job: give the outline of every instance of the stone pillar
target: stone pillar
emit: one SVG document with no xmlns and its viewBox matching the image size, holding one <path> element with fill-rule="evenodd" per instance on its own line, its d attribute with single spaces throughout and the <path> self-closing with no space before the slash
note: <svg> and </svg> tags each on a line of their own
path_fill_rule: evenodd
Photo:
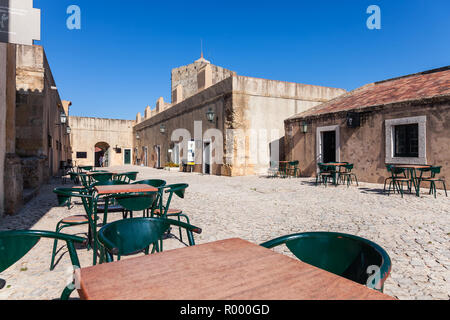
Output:
<svg viewBox="0 0 450 320">
<path fill-rule="evenodd" d="M 142 119 L 141 117 L 141 113 L 139 111 L 136 116 L 136 124 L 140 123 Z"/>
<path fill-rule="evenodd" d="M 4 191 L 5 204 L 4 209 L 6 214 L 14 214 L 23 206 L 23 177 L 20 157 L 16 153 L 16 70 L 16 46 L 9 43 L 7 53 L 6 76 L 6 150 L 4 174 L 4 178 L 2 179 L 8 186 Z"/>
</svg>

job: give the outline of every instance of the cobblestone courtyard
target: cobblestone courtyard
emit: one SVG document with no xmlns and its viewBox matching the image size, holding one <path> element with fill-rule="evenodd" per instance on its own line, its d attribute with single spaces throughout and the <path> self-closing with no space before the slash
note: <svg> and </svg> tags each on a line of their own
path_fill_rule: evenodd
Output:
<svg viewBox="0 0 450 320">
<path fill-rule="evenodd" d="M 309 231 L 334 231 L 353 234 L 372 240 L 385 248 L 392 260 L 392 272 L 385 284 L 385 293 L 400 299 L 450 299 L 450 200 L 439 190 L 437 199 L 424 192 L 420 198 L 407 194 L 403 199 L 397 194 L 389 196 L 381 193 L 383 185 L 360 183 L 359 187 L 315 187 L 311 179 L 270 179 L 263 177 L 237 177 L 233 178 L 174 172 L 136 167 L 117 167 L 115 171 L 139 170 L 138 179 L 151 178 L 161 178 L 170 183 L 184 182 L 189 184 L 185 199 L 174 199 L 173 206 L 184 210 L 190 217 L 191 223 L 202 228 L 204 233 L 195 236 L 198 244 L 235 237 L 258 243 L 286 234 Z M 71 264 L 67 253 L 63 255 L 54 271 L 49 271 L 52 241 L 44 238 L 19 262 L 0 275 L 7 281 L 6 286 L 0 290 L 0 299 L 54 299 L 59 297 L 62 290 L 71 278 Z M 0 219 L 0 230 L 19 229 L 53 230 L 59 220 L 66 216 L 85 213 L 80 205 L 76 205 L 71 209 L 56 207 L 56 197 L 51 191 L 60 181 L 43 187 L 39 196 L 26 205 L 17 215 Z M 92 252 L 81 248 L 78 253 L 82 267 L 91 265 Z M 181 247 L 178 241 L 170 239 L 165 243 L 165 250 Z M 86 233 L 86 226 L 65 229 L 67 233 Z M 58 258 L 66 251 L 64 247 L 59 253 Z M 120 214 L 116 214 L 114 218 L 119 220 Z M 79 297 L 75 291 L 71 297 Z"/>
</svg>

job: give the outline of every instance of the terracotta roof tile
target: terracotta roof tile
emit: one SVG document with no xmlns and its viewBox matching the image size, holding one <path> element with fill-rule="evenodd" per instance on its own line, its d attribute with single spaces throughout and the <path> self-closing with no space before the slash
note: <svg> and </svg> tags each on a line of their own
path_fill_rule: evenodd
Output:
<svg viewBox="0 0 450 320">
<path fill-rule="evenodd" d="M 450 66 L 442 68 L 436 69 L 419 73 L 369 84 L 342 95 L 338 97 L 292 117 L 289 119 L 295 119 L 324 114 L 363 108 L 373 106 L 377 106 L 407 101 L 413 101 L 442 96 L 450 96 Z"/>
</svg>

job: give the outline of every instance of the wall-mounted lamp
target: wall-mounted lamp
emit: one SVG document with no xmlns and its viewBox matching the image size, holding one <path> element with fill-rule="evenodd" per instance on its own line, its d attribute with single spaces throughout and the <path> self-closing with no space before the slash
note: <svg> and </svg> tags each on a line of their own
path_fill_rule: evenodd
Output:
<svg viewBox="0 0 450 320">
<path fill-rule="evenodd" d="M 140 138 L 140 137 L 139 133 L 136 133 L 136 139 L 139 140 Z"/>
<path fill-rule="evenodd" d="M 60 115 L 61 124 L 66 124 L 67 122 L 67 117 L 65 113 L 65 112 L 62 111 Z"/>
<path fill-rule="evenodd" d="M 206 113 L 207 120 L 210 122 L 213 122 L 215 119 L 215 112 L 211 109 L 213 108 L 209 108 L 207 112 Z"/>
<path fill-rule="evenodd" d="M 308 125 L 306 121 L 303 121 L 301 124 L 301 129 L 302 133 L 306 134 L 308 131 Z"/>
<path fill-rule="evenodd" d="M 160 133 L 164 134 L 166 130 L 166 128 L 164 124 L 161 124 L 160 127 Z"/>
<path fill-rule="evenodd" d="M 63 125 L 67 123 L 67 116 L 64 111 L 61 111 L 60 116 L 60 123 L 55 124 L 57 125 Z"/>
<path fill-rule="evenodd" d="M 68 126 L 66 128 L 66 133 L 69 134 L 71 133 L 71 128 L 72 127 Z"/>
</svg>

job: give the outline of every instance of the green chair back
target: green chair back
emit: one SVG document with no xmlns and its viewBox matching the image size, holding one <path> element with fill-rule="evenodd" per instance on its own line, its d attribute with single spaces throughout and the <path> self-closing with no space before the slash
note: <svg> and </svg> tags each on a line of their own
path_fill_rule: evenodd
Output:
<svg viewBox="0 0 450 320">
<path fill-rule="evenodd" d="M 384 282 L 390 273 L 391 265 L 391 261 L 385 250 L 375 243 L 365 239 L 352 235 L 340 233 L 328 232 L 309 232 L 285 236 L 260 244 L 267 248 L 272 248 L 281 244 L 285 244 L 288 248 L 296 257 L 302 261 L 361 284 L 367 285 L 369 277 L 374 273 L 369 271 L 369 266 L 377 266 L 380 270 L 379 282 L 373 284 L 375 289 L 382 291 Z"/>
<path fill-rule="evenodd" d="M 124 172 L 126 173 L 122 173 L 115 175 L 115 180 L 124 181 L 128 183 L 132 182 L 130 181 L 134 181 L 138 178 L 137 177 L 138 172 Z"/>
<path fill-rule="evenodd" d="M 159 218 L 133 218 L 129 219 L 119 220 L 106 225 L 100 229 L 98 236 L 101 244 L 106 248 L 107 253 L 107 262 L 113 261 L 112 255 L 117 255 L 119 261 L 121 256 L 130 255 L 142 252 L 149 253 L 149 247 L 153 244 L 155 249 L 151 252 L 158 251 L 158 242 L 164 233 L 172 225 L 184 228 L 188 231 L 190 245 L 196 245 L 191 232 L 199 233 L 203 232 L 200 228 L 174 220 Z"/>
<path fill-rule="evenodd" d="M 347 164 L 345 165 L 344 166 L 344 167 L 346 171 L 347 172 L 351 172 L 353 170 L 354 166 L 354 164 Z"/>
<path fill-rule="evenodd" d="M 97 172 L 89 175 L 94 180 L 98 182 L 102 182 L 109 181 L 113 179 L 113 173 L 107 172 Z"/>
<path fill-rule="evenodd" d="M 73 243 L 81 243 L 85 242 L 85 239 L 80 237 L 65 234 L 46 231 L 28 230 L 18 230 L 14 231 L 8 231 L 0 232 L 0 273 L 7 269 L 18 261 L 30 251 L 38 242 L 42 237 L 66 241 L 67 246 L 72 264 L 75 268 L 79 268 L 80 266 L 79 260 Z M 72 285 L 68 285 L 64 290 L 61 296 L 61 299 L 68 299 L 71 293 L 76 287 Z"/>
<path fill-rule="evenodd" d="M 166 181 L 158 179 L 149 179 L 147 180 L 142 180 L 131 183 L 134 184 L 146 184 L 152 186 L 156 188 L 162 187 L 166 185 Z"/>
<path fill-rule="evenodd" d="M 178 196 L 180 198 L 184 198 L 185 192 L 189 185 L 184 183 L 179 183 L 181 184 L 174 184 L 167 186 L 165 186 L 165 188 L 169 188 L 164 192 L 167 193 L 174 194 Z"/>
<path fill-rule="evenodd" d="M 113 197 L 118 203 L 120 205 L 126 210 L 131 211 L 141 211 L 152 208 L 157 196 L 157 192 L 142 192 L 140 193 L 130 193 L 126 194 L 114 195 Z"/>
<path fill-rule="evenodd" d="M 55 194 L 57 194 L 58 206 L 62 207 L 66 206 L 69 208 L 71 204 L 71 199 L 72 195 L 71 192 L 75 189 L 71 188 L 55 188 L 59 190 L 59 192 Z"/>
<path fill-rule="evenodd" d="M 441 171 L 441 168 L 443 167 L 440 166 L 433 166 L 430 168 L 432 177 L 433 179 L 437 173 L 438 175 Z"/>
</svg>

